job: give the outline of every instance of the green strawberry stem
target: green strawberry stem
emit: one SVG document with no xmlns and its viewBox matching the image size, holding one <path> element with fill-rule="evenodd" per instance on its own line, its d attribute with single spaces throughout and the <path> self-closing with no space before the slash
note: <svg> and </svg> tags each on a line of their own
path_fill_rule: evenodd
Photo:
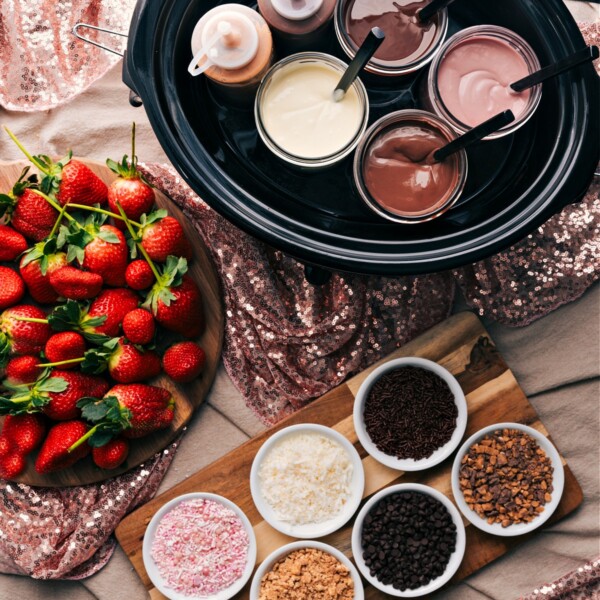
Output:
<svg viewBox="0 0 600 600">
<path fill-rule="evenodd" d="M 116 205 L 127 227 L 132 238 L 135 242 L 138 248 L 150 267 L 158 283 L 161 281 L 161 277 L 156 267 L 144 248 L 142 244 L 137 241 L 137 237 L 134 231 L 130 221 L 126 215 L 122 207 L 118 201 L 116 201 Z"/>
<path fill-rule="evenodd" d="M 53 208 L 59 212 L 62 212 L 63 207 L 55 201 L 49 196 L 40 190 L 32 189 L 32 192 L 40 196 L 46 200 Z M 69 212 L 64 212 L 64 216 L 70 221 L 77 221 L 72 216 L 67 213 Z"/>
<path fill-rule="evenodd" d="M 90 206 L 73 203 L 69 203 L 64 207 L 69 207 L 82 210 L 103 214 L 116 219 L 124 221 L 124 219 L 121 215 L 102 209 Z M 141 223 L 134 221 L 129 221 L 138 228 L 142 227 Z"/>
<path fill-rule="evenodd" d="M 90 438 L 98 429 L 98 425 L 95 425 L 73 444 L 68 448 L 67 452 L 70 453 L 73 451 Z"/>
<path fill-rule="evenodd" d="M 47 237 L 48 239 L 53 237 L 55 234 L 65 214 L 67 205 L 66 205 L 62 207 L 50 233 Z"/>
<path fill-rule="evenodd" d="M 67 364 L 73 364 L 83 362 L 85 359 L 85 357 L 80 357 L 78 358 L 68 359 L 51 363 L 45 363 L 36 365 L 40 368 L 46 368 L 59 366 Z"/>
<path fill-rule="evenodd" d="M 49 323 L 48 319 L 44 319 L 29 317 L 25 317 L 15 316 L 11 318 L 13 318 L 18 321 L 30 322 L 35 323 L 41 323 L 45 324 Z"/>
<path fill-rule="evenodd" d="M 135 137 L 136 127 L 135 120 L 132 124 L 131 143 L 132 143 L 131 158 L 131 167 L 135 174 L 136 169 L 136 165 L 135 142 Z"/>
<path fill-rule="evenodd" d="M 12 132 L 8 127 L 4 126 L 5 130 L 9 136 L 21 151 L 25 155 L 29 161 L 33 164 L 41 171 L 47 174 L 47 171 L 44 165 L 37 159 L 30 154 L 24 147 L 18 139 Z"/>
</svg>

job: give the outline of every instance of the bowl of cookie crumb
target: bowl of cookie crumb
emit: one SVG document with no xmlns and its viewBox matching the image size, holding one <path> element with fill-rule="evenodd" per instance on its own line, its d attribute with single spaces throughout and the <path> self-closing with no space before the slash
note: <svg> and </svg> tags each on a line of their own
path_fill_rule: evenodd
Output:
<svg viewBox="0 0 600 600">
<path fill-rule="evenodd" d="M 561 499 L 564 487 L 564 471 L 560 455 L 547 436 L 531 427 L 518 423 L 497 423 L 481 429 L 466 440 L 455 457 L 451 476 L 453 496 L 460 511 L 476 527 L 491 534 L 506 537 L 522 535 L 531 532 L 547 521 L 555 511 Z"/>
<path fill-rule="evenodd" d="M 291 590 L 299 597 L 310 598 L 318 597 L 327 600 L 364 600 L 364 588 L 357 569 L 345 555 L 335 548 L 322 542 L 305 540 L 284 545 L 273 552 L 260 564 L 253 578 L 250 591 L 250 600 L 277 600 L 288 597 Z"/>
</svg>

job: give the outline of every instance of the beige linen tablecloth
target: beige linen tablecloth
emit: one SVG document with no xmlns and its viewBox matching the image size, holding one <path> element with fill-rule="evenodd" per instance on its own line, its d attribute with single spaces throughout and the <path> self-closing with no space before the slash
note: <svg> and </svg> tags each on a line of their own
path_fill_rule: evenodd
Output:
<svg viewBox="0 0 600 600">
<path fill-rule="evenodd" d="M 600 373 L 600 288 L 597 284 L 580 299 L 523 329 L 511 329 L 488 322 L 489 331 L 583 487 L 586 499 L 578 511 L 556 525 L 541 532 L 533 539 L 455 587 L 437 594 L 435 598 L 462 599 L 515 599 L 542 584 L 556 579 L 599 553 L 600 482 L 598 468 Z M 108 155 L 116 159 L 128 151 L 130 122 L 136 120 L 138 135 L 138 154 L 141 161 L 162 162 L 166 159 L 149 125 L 144 110 L 129 107 L 127 90 L 120 80 L 120 64 L 102 79 L 67 105 L 52 111 L 31 114 L 0 112 L 0 123 L 8 125 L 33 150 L 60 155 L 66 147 L 72 147 L 77 155 L 104 160 Z M 245 405 L 224 371 L 220 369 L 206 406 L 195 415 L 172 466 L 159 489 L 161 493 L 262 430 L 262 425 Z M 148 595 L 122 551 L 118 549 L 107 566 L 89 579 L 77 582 L 39 581 L 17 576 L 0 575 L 0 600 L 50 598 L 70 600 L 120 600 L 143 600 Z M 567 1 L 578 20 L 592 20 L 598 16 L 595 5 Z M 18 152 L 3 136 L 0 142 L 0 160 L 20 159 Z"/>
</svg>

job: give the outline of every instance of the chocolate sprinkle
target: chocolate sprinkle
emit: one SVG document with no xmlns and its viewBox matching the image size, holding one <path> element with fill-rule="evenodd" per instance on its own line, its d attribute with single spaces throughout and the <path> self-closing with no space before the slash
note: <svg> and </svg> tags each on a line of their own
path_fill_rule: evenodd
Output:
<svg viewBox="0 0 600 600">
<path fill-rule="evenodd" d="M 430 370 L 418 367 L 407 366 L 390 371 L 382 375 L 372 386 L 365 403 L 363 415 L 366 430 L 375 446 L 383 453 L 402 459 L 421 460 L 430 456 L 450 440 L 455 429 L 458 415 L 458 409 L 452 392 L 445 381 Z"/>
</svg>

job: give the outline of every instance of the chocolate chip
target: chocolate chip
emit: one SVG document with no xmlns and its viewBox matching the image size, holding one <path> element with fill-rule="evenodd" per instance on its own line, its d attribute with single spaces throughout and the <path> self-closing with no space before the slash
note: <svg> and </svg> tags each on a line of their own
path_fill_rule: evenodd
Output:
<svg viewBox="0 0 600 600">
<path fill-rule="evenodd" d="M 361 542 L 363 549 L 363 558 L 372 576 L 387 585 L 391 585 L 398 590 L 415 589 L 423 586 L 443 574 L 456 547 L 457 536 L 456 527 L 449 512 L 440 502 L 427 494 L 419 492 L 397 492 L 385 497 L 372 507 L 368 513 L 369 523 L 365 517 L 361 534 Z"/>
</svg>

